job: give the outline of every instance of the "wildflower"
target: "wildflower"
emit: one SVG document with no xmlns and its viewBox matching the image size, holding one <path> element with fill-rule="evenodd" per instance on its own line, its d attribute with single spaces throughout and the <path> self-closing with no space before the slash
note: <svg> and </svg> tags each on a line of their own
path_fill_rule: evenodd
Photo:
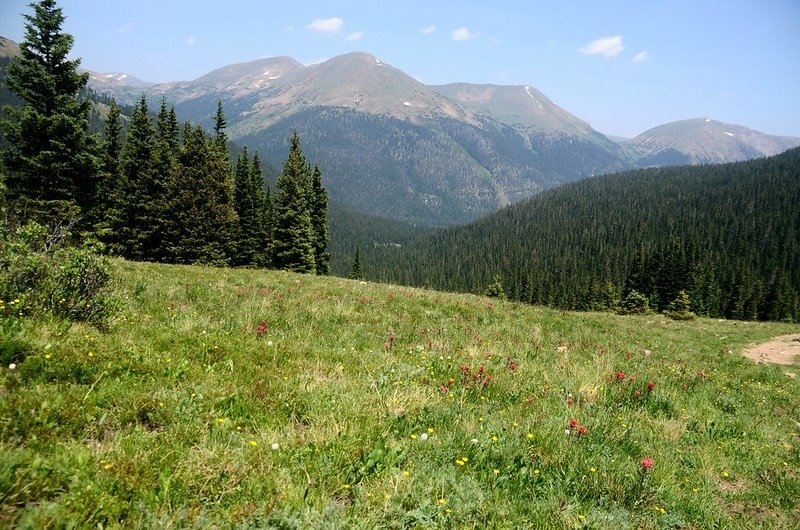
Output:
<svg viewBox="0 0 800 530">
<path fill-rule="evenodd" d="M 406 470 L 405 470 L 402 472 L 403 476 L 408 477 L 410 476 L 410 472 Z"/>
<path fill-rule="evenodd" d="M 410 438 L 413 440 L 417 438 L 417 435 L 416 434 L 412 434 L 411 433 Z"/>
<path fill-rule="evenodd" d="M 640 399 L 641 393 L 638 389 L 634 391 L 634 397 L 638 399 L 639 397 Z"/>
<path fill-rule="evenodd" d="M 526 435 L 528 439 L 533 439 L 534 437 L 535 436 L 531 433 L 527 433 L 527 435 Z"/>
<path fill-rule="evenodd" d="M 267 322 L 265 320 L 261 320 L 263 321 L 257 326 L 256 334 L 258 338 L 260 338 L 269 330 Z"/>
<path fill-rule="evenodd" d="M 497 436 L 495 435 L 494 434 L 491 438 L 492 442 L 495 442 L 495 444 L 498 440 Z"/>
<path fill-rule="evenodd" d="M 597 471 L 595 467 L 591 467 L 590 470 L 591 473 L 595 473 Z"/>
<path fill-rule="evenodd" d="M 498 475 L 500 473 L 499 469 L 495 469 L 497 468 L 493 469 L 493 471 L 494 475 Z"/>
<path fill-rule="evenodd" d="M 572 397 L 568 397 L 566 401 L 567 405 L 573 405 L 574 401 Z"/>
<path fill-rule="evenodd" d="M 420 436 L 420 441 L 426 441 L 428 438 L 429 437 L 427 432 L 423 432 Z"/>
<path fill-rule="evenodd" d="M 458 465 L 461 466 L 465 465 L 465 463 L 462 459 L 458 459 L 454 462 Z"/>
<path fill-rule="evenodd" d="M 727 478 L 729 477 L 729 473 L 726 471 L 725 470 L 722 474 L 723 477 Z"/>
<path fill-rule="evenodd" d="M 427 432 L 432 434 L 434 431 L 434 429 L 433 428 L 429 428 L 428 427 Z"/>
<path fill-rule="evenodd" d="M 16 368 L 16 364 L 14 363 L 10 363 L 8 367 L 10 371 L 11 370 L 15 370 Z"/>
<path fill-rule="evenodd" d="M 655 386 L 656 386 L 654 381 L 648 381 L 647 386 L 647 390 L 648 392 L 652 392 L 655 388 Z"/>
<path fill-rule="evenodd" d="M 278 450 L 280 448 L 279 443 L 275 442 L 274 441 L 271 445 L 271 449 L 274 450 Z"/>
<path fill-rule="evenodd" d="M 273 346 L 273 342 L 272 341 L 268 341 L 267 344 L 268 347 L 272 347 Z"/>
<path fill-rule="evenodd" d="M 437 502 L 438 502 L 438 504 L 442 506 L 446 504 L 447 502 L 447 500 L 443 498 L 439 498 Z"/>
<path fill-rule="evenodd" d="M 569 428 L 572 429 L 576 428 L 579 424 L 578 420 L 575 418 L 570 418 L 569 423 Z"/>
<path fill-rule="evenodd" d="M 248 444 L 252 446 L 255 447 L 258 445 L 258 442 L 255 440 L 250 440 Z"/>
<path fill-rule="evenodd" d="M 621 371 L 617 371 L 615 375 L 615 376 L 617 380 L 621 380 L 625 378 L 625 372 Z"/>
<path fill-rule="evenodd" d="M 588 431 L 588 429 L 586 426 L 582 425 L 578 425 L 578 435 L 581 436 L 586 435 Z"/>
<path fill-rule="evenodd" d="M 350 489 L 351 486 L 348 484 L 344 484 L 343 483 L 342 488 L 346 490 L 349 489 Z"/>
<path fill-rule="evenodd" d="M 651 457 L 645 457 L 640 463 L 641 469 L 645 472 L 649 471 L 652 467 L 654 462 Z"/>
</svg>

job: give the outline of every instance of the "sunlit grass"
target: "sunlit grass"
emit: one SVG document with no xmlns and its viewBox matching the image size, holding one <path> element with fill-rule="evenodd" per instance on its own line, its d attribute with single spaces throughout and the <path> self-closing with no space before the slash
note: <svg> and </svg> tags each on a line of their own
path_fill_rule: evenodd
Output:
<svg viewBox="0 0 800 530">
<path fill-rule="evenodd" d="M 393 286 L 271 272 L 116 263 L 122 309 L 106 334 L 84 325 L 67 326 L 53 321 L 25 322 L 19 335 L 29 352 L 14 370 L 0 369 L 0 524 L 24 527 L 122 525 L 127 526 L 388 527 L 625 528 L 790 527 L 800 519 L 800 386 L 777 367 L 754 364 L 739 355 L 744 345 L 794 331 L 790 326 L 699 319 L 681 323 L 656 315 L 623 317 L 600 313 L 567 313 L 467 295 L 443 294 Z"/>
</svg>

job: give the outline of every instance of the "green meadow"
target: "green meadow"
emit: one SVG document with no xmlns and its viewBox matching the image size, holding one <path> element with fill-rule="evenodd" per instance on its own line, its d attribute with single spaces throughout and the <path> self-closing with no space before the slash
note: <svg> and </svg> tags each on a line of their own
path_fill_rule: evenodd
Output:
<svg viewBox="0 0 800 530">
<path fill-rule="evenodd" d="M 675 321 L 658 314 L 629 316 L 559 311 L 475 296 L 280 272 L 147 264 L 113 261 L 117 307 L 106 330 L 47 318 L 3 319 L 0 379 L 0 526 L 26 528 L 749 528 L 797 528 L 800 517 L 800 384 L 784 372 L 797 369 L 757 364 L 741 356 L 744 346 L 796 331 L 796 325 L 700 319 Z"/>
</svg>

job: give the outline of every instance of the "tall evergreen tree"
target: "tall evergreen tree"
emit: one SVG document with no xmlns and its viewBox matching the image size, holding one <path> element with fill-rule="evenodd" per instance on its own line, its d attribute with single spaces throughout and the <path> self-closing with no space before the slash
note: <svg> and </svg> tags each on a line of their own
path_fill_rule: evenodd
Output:
<svg viewBox="0 0 800 530">
<path fill-rule="evenodd" d="M 255 204 L 257 211 L 257 223 L 258 231 L 256 237 L 257 241 L 256 264 L 262 267 L 266 267 L 270 265 L 269 250 L 271 245 L 272 209 L 272 200 L 269 188 L 265 189 L 261 162 L 257 152 L 253 154 L 252 162 L 250 166 L 252 185 L 255 195 Z"/>
<path fill-rule="evenodd" d="M 143 94 L 131 117 L 128 132 L 122 152 L 120 193 L 116 197 L 115 209 L 118 213 L 118 217 L 112 220 L 112 228 L 115 232 L 120 246 L 118 250 L 121 254 L 132 259 L 143 260 L 150 258 L 152 254 L 151 249 L 155 229 L 152 217 L 154 128 L 149 115 L 147 102 Z"/>
<path fill-rule="evenodd" d="M 308 167 L 302 151 L 298 134 L 295 132 L 291 138 L 289 154 L 284 164 L 283 171 L 276 184 L 278 194 L 275 205 L 275 216 L 273 232 L 273 250 L 272 261 L 275 268 L 313 274 L 316 270 L 314 255 L 314 234 L 309 205 L 309 182 Z"/>
<path fill-rule="evenodd" d="M 10 62 L 6 72 L 6 84 L 25 104 L 21 107 L 7 106 L 4 110 L 10 119 L 2 122 L 4 137 L 11 147 L 3 151 L 2 157 L 8 176 L 7 183 L 10 197 L 48 201 L 57 200 L 71 201 L 85 209 L 94 198 L 97 179 L 96 139 L 87 134 L 89 124 L 88 117 L 90 105 L 88 101 L 78 99 L 79 93 L 86 85 L 90 74 L 77 72 L 80 60 L 67 60 L 74 38 L 61 30 L 65 18 L 54 0 L 42 0 L 31 4 L 33 15 L 25 15 L 25 37 L 20 46 L 21 55 Z"/>
<path fill-rule="evenodd" d="M 232 265 L 254 266 L 258 264 L 258 253 L 260 248 L 261 222 L 261 214 L 260 210 L 262 200 L 258 194 L 257 184 L 253 177 L 249 154 L 245 146 L 237 160 L 235 174 L 234 203 L 238 218 L 236 250 Z"/>
<path fill-rule="evenodd" d="M 122 147 L 122 127 L 120 119 L 121 113 L 116 103 L 112 100 L 109 110 L 104 122 L 104 134 L 100 156 L 100 178 L 98 183 L 94 209 L 96 221 L 102 223 L 103 238 L 113 242 L 113 236 L 110 231 L 109 220 L 117 215 L 114 211 L 115 202 L 114 197 L 119 191 L 121 168 L 120 163 Z"/>
<path fill-rule="evenodd" d="M 355 250 L 354 260 L 349 278 L 356 280 L 365 280 L 365 275 L 363 267 L 361 263 L 360 252 L 360 247 L 357 243 Z"/>
<path fill-rule="evenodd" d="M 184 128 L 183 142 L 179 149 L 167 190 L 169 215 L 164 231 L 167 242 L 168 260 L 180 263 L 205 263 L 223 266 L 228 263 L 230 243 L 237 219 L 233 204 L 233 187 L 229 169 L 221 163 L 222 158 L 213 139 L 209 139 L 203 129 L 187 123 Z"/>
<path fill-rule="evenodd" d="M 330 275 L 330 267 L 331 255 L 327 250 L 330 240 L 328 222 L 328 194 L 323 185 L 321 172 L 318 165 L 314 169 L 312 179 L 311 193 L 310 197 L 311 203 L 311 219 L 314 235 L 314 250 L 316 269 L 316 273 L 320 275 Z"/>
</svg>

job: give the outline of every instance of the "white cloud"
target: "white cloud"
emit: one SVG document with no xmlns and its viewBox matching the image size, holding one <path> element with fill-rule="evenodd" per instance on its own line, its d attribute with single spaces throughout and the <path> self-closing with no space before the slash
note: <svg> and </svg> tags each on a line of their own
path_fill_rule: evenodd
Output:
<svg viewBox="0 0 800 530">
<path fill-rule="evenodd" d="M 464 26 L 457 29 L 451 32 L 450 36 L 452 40 L 457 41 L 465 41 L 474 39 L 478 37 L 478 34 L 471 31 L 468 27 Z"/>
<path fill-rule="evenodd" d="M 364 31 L 357 31 L 359 32 L 354 32 L 348 35 L 346 38 L 347 41 L 352 42 L 358 41 L 362 39 L 364 35 Z"/>
<path fill-rule="evenodd" d="M 622 34 L 610 37 L 602 37 L 580 48 L 579 52 L 585 55 L 602 55 L 605 57 L 615 57 L 621 53 L 624 50 Z"/>
<path fill-rule="evenodd" d="M 651 58 L 646 50 L 635 55 L 632 59 L 634 63 L 639 64 L 643 63 Z"/>
<path fill-rule="evenodd" d="M 309 29 L 320 32 L 327 33 L 336 33 L 340 31 L 345 21 L 340 17 L 333 17 L 326 19 L 316 19 L 306 26 Z"/>
<path fill-rule="evenodd" d="M 186 46 L 190 46 L 188 47 L 194 46 L 196 40 L 194 36 L 189 36 L 185 41 Z"/>
<path fill-rule="evenodd" d="M 437 30 L 437 26 L 433 25 L 432 25 L 420 30 L 420 33 L 424 34 L 429 35 L 433 33 Z"/>
</svg>

